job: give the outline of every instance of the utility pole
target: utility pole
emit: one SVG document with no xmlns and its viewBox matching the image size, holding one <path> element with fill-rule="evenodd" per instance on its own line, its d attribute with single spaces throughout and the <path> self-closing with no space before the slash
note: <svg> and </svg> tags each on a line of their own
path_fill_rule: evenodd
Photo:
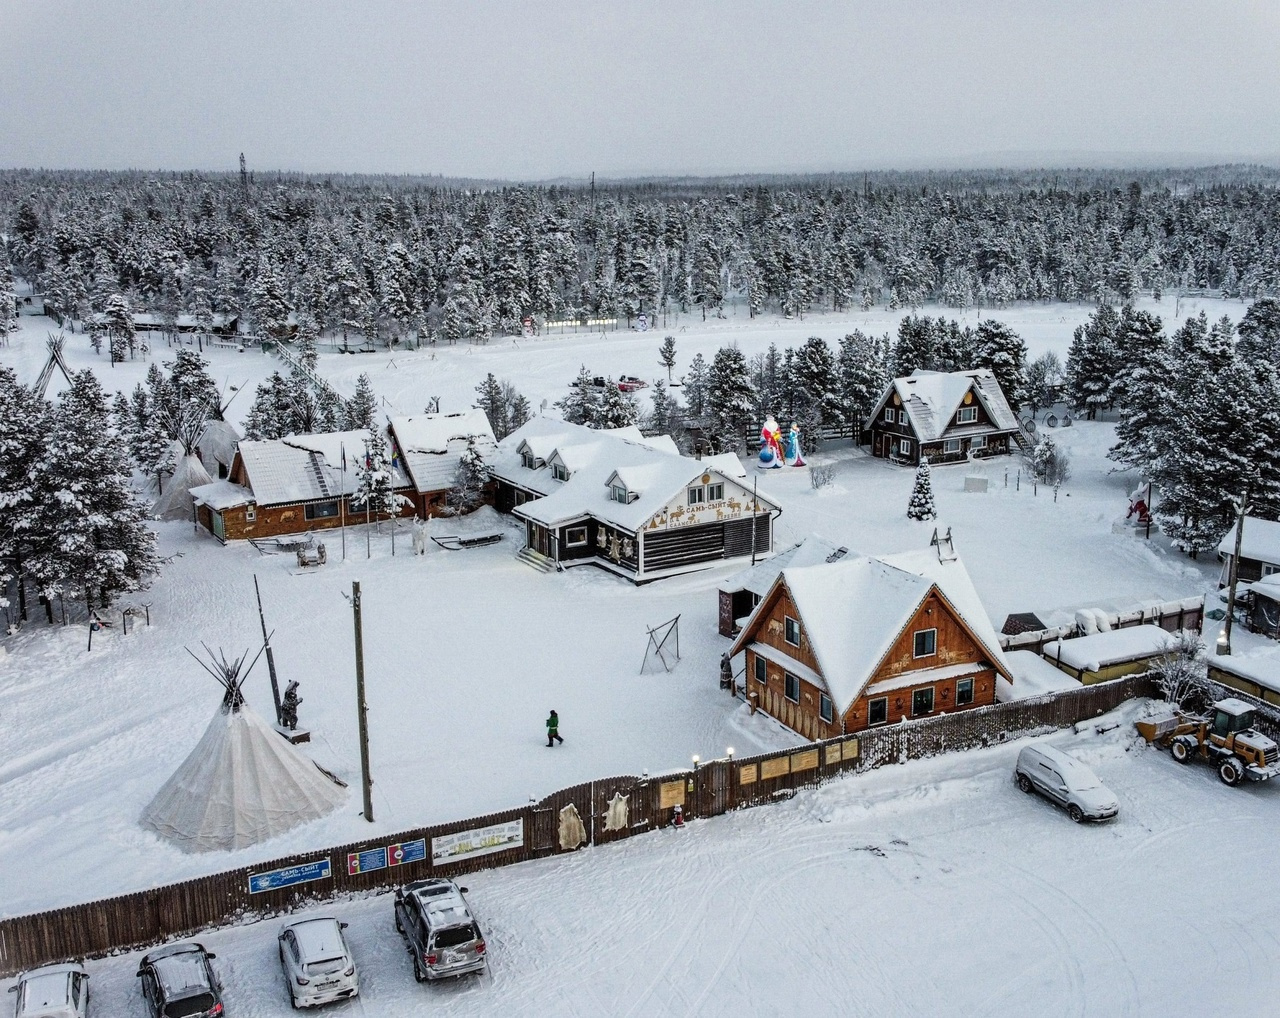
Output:
<svg viewBox="0 0 1280 1018">
<path fill-rule="evenodd" d="M 1246 483 L 1241 499 L 1237 521 L 1234 551 L 1231 564 L 1229 591 L 1224 626 L 1216 644 L 1216 654 L 1220 656 L 1231 656 L 1231 634 L 1238 579 L 1238 570 L 1242 546 L 1242 537 L 1248 498 L 1248 484 Z"/>
<path fill-rule="evenodd" d="M 752 525 L 751 530 L 752 552 L 751 563 L 753 567 L 756 563 L 756 532 L 758 509 L 758 475 L 753 477 L 753 501 L 751 509 L 752 513 Z"/>
<path fill-rule="evenodd" d="M 272 648 L 269 642 L 269 636 L 267 631 L 257 576 L 254 574 L 255 591 L 266 652 L 277 722 L 279 726 L 283 727 L 283 720 L 281 710 L 281 701 Z"/>
<path fill-rule="evenodd" d="M 363 815 L 368 822 L 372 823 L 374 819 L 371 796 L 371 781 L 368 743 L 367 704 L 365 692 L 360 583 L 353 580 L 351 598 L 354 620 L 356 676 L 358 720 L 362 774 L 363 800 Z"/>
</svg>

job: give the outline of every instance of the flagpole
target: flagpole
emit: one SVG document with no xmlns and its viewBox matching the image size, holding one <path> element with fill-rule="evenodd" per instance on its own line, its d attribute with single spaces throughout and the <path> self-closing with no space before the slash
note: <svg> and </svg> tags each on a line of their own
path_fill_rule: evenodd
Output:
<svg viewBox="0 0 1280 1018">
<path fill-rule="evenodd" d="M 340 441 L 340 445 L 342 464 L 342 490 L 339 501 L 340 505 L 340 523 L 341 533 L 342 555 L 343 560 L 345 561 L 346 550 L 345 541 L 345 512 L 346 490 L 346 467 L 345 444 Z"/>
</svg>

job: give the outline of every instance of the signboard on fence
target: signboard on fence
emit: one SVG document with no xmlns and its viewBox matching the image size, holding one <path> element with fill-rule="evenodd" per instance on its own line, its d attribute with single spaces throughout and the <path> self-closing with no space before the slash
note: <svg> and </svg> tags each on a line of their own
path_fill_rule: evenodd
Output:
<svg viewBox="0 0 1280 1018">
<path fill-rule="evenodd" d="M 296 866 L 283 868 L 249 876 L 249 890 L 252 895 L 302 883 L 325 879 L 331 879 L 332 875 L 330 860 L 325 858 Z"/>
<path fill-rule="evenodd" d="M 441 865 L 524 846 L 523 818 L 512 821 L 431 838 L 431 855 L 433 865 Z"/>
<path fill-rule="evenodd" d="M 670 809 L 677 805 L 683 805 L 685 794 L 685 779 L 667 782 L 660 784 L 660 793 L 659 808 L 663 810 Z"/>
<path fill-rule="evenodd" d="M 386 847 L 380 847 L 375 849 L 371 849 L 347 854 L 347 869 L 348 875 L 355 875 L 388 868 L 388 851 Z"/>
<path fill-rule="evenodd" d="M 389 865 L 392 867 L 422 861 L 426 858 L 426 844 L 425 839 L 419 839 L 411 842 L 394 844 L 387 846 Z"/>
</svg>

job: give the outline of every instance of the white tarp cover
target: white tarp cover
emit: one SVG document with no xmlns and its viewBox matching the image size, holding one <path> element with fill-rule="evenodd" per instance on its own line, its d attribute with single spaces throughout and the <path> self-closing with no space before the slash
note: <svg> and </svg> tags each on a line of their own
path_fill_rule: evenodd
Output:
<svg viewBox="0 0 1280 1018">
<path fill-rule="evenodd" d="M 193 520 L 194 500 L 192 489 L 211 484 L 212 479 L 197 455 L 187 455 L 180 458 L 174 473 L 164 485 L 164 490 L 153 507 L 152 515 L 163 520 Z"/>
<path fill-rule="evenodd" d="M 220 705 L 200 742 L 151 801 L 140 818 L 141 825 L 171 841 L 184 851 L 195 852 L 240 849 L 273 838 L 295 827 L 327 815 L 347 798 L 346 790 L 325 776 L 314 763 L 247 706 L 226 714 Z"/>
</svg>

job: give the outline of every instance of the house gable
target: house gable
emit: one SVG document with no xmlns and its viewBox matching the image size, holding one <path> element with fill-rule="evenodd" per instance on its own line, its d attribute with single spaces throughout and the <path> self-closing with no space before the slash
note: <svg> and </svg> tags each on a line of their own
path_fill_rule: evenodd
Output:
<svg viewBox="0 0 1280 1018">
<path fill-rule="evenodd" d="M 644 532 L 665 531 L 702 524 L 735 520 L 750 520 L 753 514 L 765 514 L 778 511 L 778 506 L 757 494 L 754 498 L 750 489 L 714 468 L 707 468 L 692 477 L 659 509 L 639 528 Z M 702 502 L 690 502 L 690 491 L 701 489 Z M 716 485 L 720 486 L 717 498 L 710 498 L 716 493 Z"/>
</svg>

